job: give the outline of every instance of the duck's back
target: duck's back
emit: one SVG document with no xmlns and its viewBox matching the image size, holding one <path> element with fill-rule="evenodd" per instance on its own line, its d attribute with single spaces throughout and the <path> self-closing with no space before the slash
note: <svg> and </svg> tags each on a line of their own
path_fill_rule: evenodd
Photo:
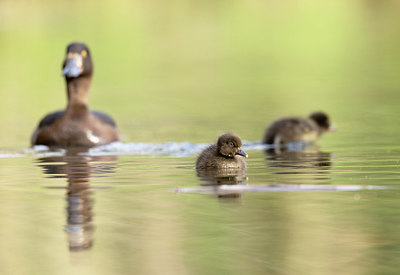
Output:
<svg viewBox="0 0 400 275">
<path fill-rule="evenodd" d="M 84 112 L 81 114 L 68 115 L 65 111 L 56 111 L 45 116 L 40 122 L 37 128 L 32 135 L 31 142 L 32 145 L 63 146 L 84 146 L 89 147 L 97 145 L 106 144 L 111 142 L 120 140 L 118 131 L 117 131 L 115 122 L 111 117 L 104 113 L 97 111 Z"/>
<path fill-rule="evenodd" d="M 98 118 L 100 120 L 104 123 L 109 125 L 115 128 L 116 128 L 116 124 L 114 120 L 108 115 L 107 114 L 100 111 L 91 111 L 91 114 Z"/>
<path fill-rule="evenodd" d="M 39 122 L 38 129 L 43 128 L 43 127 L 51 125 L 61 117 L 63 116 L 64 112 L 65 111 L 61 110 L 59 111 L 58 111 L 51 113 L 47 115 Z"/>
<path fill-rule="evenodd" d="M 312 120 L 308 119 L 293 117 L 288 118 L 282 118 L 275 121 L 268 127 L 266 131 L 264 136 L 263 143 L 267 144 L 271 144 L 292 142 L 299 141 L 313 141 L 318 137 L 317 126 Z"/>
<path fill-rule="evenodd" d="M 246 162 L 242 159 L 244 158 L 239 156 L 235 156 L 232 158 L 224 157 L 218 154 L 217 149 L 217 145 L 213 144 L 204 150 L 199 156 L 196 163 L 196 169 L 241 169 L 246 168 Z"/>
</svg>

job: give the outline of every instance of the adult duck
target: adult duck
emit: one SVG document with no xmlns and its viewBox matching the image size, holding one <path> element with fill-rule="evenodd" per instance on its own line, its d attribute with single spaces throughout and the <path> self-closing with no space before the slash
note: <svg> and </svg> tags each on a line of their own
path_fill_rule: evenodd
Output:
<svg viewBox="0 0 400 275">
<path fill-rule="evenodd" d="M 67 89 L 68 103 L 66 109 L 48 114 L 40 121 L 31 138 L 31 145 L 64 146 L 92 147 L 93 146 L 106 144 L 120 140 L 120 136 L 113 119 L 105 113 L 97 111 L 90 111 L 88 107 L 88 100 L 89 92 L 93 71 L 93 64 L 89 49 L 84 43 L 75 42 L 67 45 L 67 50 L 66 57 L 63 63 L 62 75 L 65 76 Z"/>
</svg>

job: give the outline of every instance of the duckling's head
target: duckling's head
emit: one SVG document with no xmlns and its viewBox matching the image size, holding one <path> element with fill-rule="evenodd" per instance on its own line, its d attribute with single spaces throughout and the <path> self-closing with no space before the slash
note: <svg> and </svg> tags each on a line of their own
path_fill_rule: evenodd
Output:
<svg viewBox="0 0 400 275">
<path fill-rule="evenodd" d="M 332 130 L 333 126 L 331 126 L 329 118 L 327 114 L 323 112 L 314 112 L 308 117 L 312 120 L 315 121 L 317 125 L 318 125 L 322 132 L 326 132 L 327 131 Z"/>
<path fill-rule="evenodd" d="M 63 68 L 62 75 L 68 79 L 77 78 L 83 76 L 91 76 L 93 72 L 93 65 L 91 57 L 90 52 L 86 44 L 78 42 L 74 42 L 67 45 L 67 50 L 66 57 L 63 63 Z"/>
<path fill-rule="evenodd" d="M 234 158 L 236 154 L 237 155 L 245 157 L 249 157 L 248 156 L 241 148 L 242 144 L 240 137 L 233 133 L 226 133 L 221 135 L 218 139 L 217 143 L 217 147 L 218 153 L 225 157 L 232 158 Z"/>
</svg>

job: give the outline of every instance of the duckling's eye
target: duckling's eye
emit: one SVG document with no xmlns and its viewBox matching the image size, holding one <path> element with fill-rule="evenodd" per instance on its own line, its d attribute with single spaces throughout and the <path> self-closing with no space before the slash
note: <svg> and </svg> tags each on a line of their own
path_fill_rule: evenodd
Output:
<svg viewBox="0 0 400 275">
<path fill-rule="evenodd" d="M 231 147 L 235 147 L 234 146 L 233 142 L 229 142 L 229 144 Z"/>
<path fill-rule="evenodd" d="M 82 50 L 81 53 L 81 55 L 84 59 L 87 55 L 87 51 L 86 50 Z"/>
</svg>

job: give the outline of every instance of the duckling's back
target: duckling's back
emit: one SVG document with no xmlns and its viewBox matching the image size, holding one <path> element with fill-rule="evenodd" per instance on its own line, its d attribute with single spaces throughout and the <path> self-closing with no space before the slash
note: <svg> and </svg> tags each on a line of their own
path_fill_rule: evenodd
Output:
<svg viewBox="0 0 400 275">
<path fill-rule="evenodd" d="M 275 121 L 268 127 L 265 133 L 263 141 L 264 144 L 280 144 L 289 142 L 302 141 L 313 141 L 318 137 L 317 126 L 312 120 L 308 119 L 299 118 L 293 117 L 288 118 L 282 118 Z"/>
</svg>

